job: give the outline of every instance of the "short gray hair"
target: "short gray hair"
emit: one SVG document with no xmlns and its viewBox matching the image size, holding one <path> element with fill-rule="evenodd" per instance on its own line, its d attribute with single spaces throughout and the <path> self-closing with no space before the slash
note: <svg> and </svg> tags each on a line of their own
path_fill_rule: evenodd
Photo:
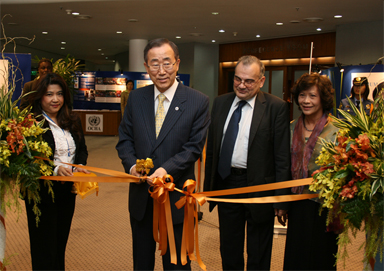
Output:
<svg viewBox="0 0 384 271">
<path fill-rule="evenodd" d="M 255 63 L 259 65 L 260 69 L 260 78 L 262 78 L 264 76 L 265 72 L 265 68 L 264 64 L 260 61 L 260 59 L 254 56 L 250 55 L 247 55 L 240 57 L 236 65 L 235 69 L 241 62 L 244 66 L 248 66 Z"/>
</svg>

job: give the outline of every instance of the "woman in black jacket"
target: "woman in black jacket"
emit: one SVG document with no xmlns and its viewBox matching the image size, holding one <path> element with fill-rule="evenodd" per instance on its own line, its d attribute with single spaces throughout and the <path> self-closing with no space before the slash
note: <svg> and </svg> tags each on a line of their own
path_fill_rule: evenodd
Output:
<svg viewBox="0 0 384 271">
<path fill-rule="evenodd" d="M 48 73 L 40 80 L 36 89 L 36 93 L 29 98 L 32 105 L 32 111 L 37 120 L 44 120 L 44 127 L 51 128 L 42 135 L 44 139 L 52 149 L 52 156 L 48 157 L 53 161 L 55 166 L 53 176 L 71 176 L 74 171 L 88 172 L 79 168 L 73 168 L 61 162 L 86 165 L 88 154 L 80 120 L 78 116 L 72 112 L 68 105 L 70 101 L 70 95 L 69 90 L 65 82 L 61 76 L 53 73 Z M 75 199 L 76 195 L 72 190 L 73 182 L 65 182 L 53 181 L 53 197 L 48 192 L 48 188 L 41 179 L 39 195 L 42 201 L 37 205 L 41 213 L 39 224 L 36 225 L 35 214 L 33 211 L 33 202 L 25 200 L 28 222 L 32 263 L 32 270 L 65 270 L 65 251 L 75 207 Z"/>
</svg>

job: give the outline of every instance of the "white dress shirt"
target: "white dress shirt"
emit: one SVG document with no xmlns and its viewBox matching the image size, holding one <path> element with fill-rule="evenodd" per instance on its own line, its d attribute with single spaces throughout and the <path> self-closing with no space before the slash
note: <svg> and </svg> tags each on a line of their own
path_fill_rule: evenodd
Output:
<svg viewBox="0 0 384 271">
<path fill-rule="evenodd" d="M 164 92 L 163 93 L 164 94 L 166 98 L 163 102 L 163 104 L 165 112 L 165 117 L 167 113 L 179 83 L 175 78 L 175 81 L 169 89 Z M 156 85 L 155 87 L 154 85 L 154 91 L 155 109 L 155 116 L 157 111 L 157 110 L 159 102 L 158 96 L 162 93 L 157 89 Z"/>
<path fill-rule="evenodd" d="M 55 148 L 54 159 L 53 159 L 55 167 L 54 172 L 54 176 L 57 176 L 59 166 L 63 166 L 68 168 L 72 167 L 61 162 L 69 163 L 73 164 L 75 159 L 76 146 L 73 138 L 70 132 L 61 128 L 51 119 L 43 112 L 45 118 L 49 125 L 50 129 L 52 132 L 55 143 Z"/>
<path fill-rule="evenodd" d="M 233 151 L 231 166 L 237 168 L 242 168 L 246 169 L 247 167 L 248 147 L 250 130 L 255 102 L 257 95 L 253 96 L 255 97 L 245 101 L 247 102 L 242 108 L 242 113 L 239 125 L 239 129 L 234 148 L 234 153 Z M 238 104 L 241 100 L 236 96 L 228 113 L 223 132 L 222 143 L 225 136 L 226 130 L 233 113 L 238 106 Z"/>
</svg>

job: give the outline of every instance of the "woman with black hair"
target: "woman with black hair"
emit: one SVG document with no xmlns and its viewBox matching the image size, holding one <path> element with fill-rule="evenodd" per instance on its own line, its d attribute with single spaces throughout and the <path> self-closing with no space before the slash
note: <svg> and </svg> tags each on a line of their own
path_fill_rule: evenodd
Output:
<svg viewBox="0 0 384 271">
<path fill-rule="evenodd" d="M 68 105 L 70 102 L 70 92 L 65 82 L 61 76 L 54 73 L 48 73 L 40 79 L 35 92 L 29 99 L 34 115 L 38 121 L 44 121 L 43 127 L 50 129 L 42 135 L 44 139 L 52 149 L 52 155 L 50 158 L 54 163 L 54 176 L 72 176 L 72 173 L 76 171 L 88 173 L 88 171 L 78 168 L 74 168 L 62 163 L 86 164 L 88 154 L 80 120 L 78 116 L 72 112 Z M 66 182 L 52 181 L 53 196 L 48 193 L 48 187 L 44 185 L 43 180 L 40 180 L 40 189 L 39 194 L 41 198 L 41 202 L 37 206 L 41 212 L 40 220 L 37 226 L 33 206 L 33 202 L 29 202 L 27 195 L 25 200 L 27 215 L 30 240 L 30 245 L 33 270 L 65 270 L 65 251 L 75 207 L 75 200 L 76 194 L 72 192 L 73 182 Z"/>
<path fill-rule="evenodd" d="M 351 94 L 350 99 L 356 107 L 360 110 L 360 103 L 367 115 L 370 115 L 373 109 L 373 103 L 372 101 L 368 99 L 369 92 L 369 88 L 368 79 L 365 77 L 355 77 L 353 80 L 353 85 L 351 89 Z M 354 116 L 355 114 L 353 110 L 351 108 L 347 98 L 343 98 L 345 99 L 342 99 L 340 104 L 339 109 L 343 110 Z M 343 118 L 341 114 L 339 112 L 338 114 L 338 118 Z"/>
<path fill-rule="evenodd" d="M 292 179 L 299 179 L 311 177 L 312 173 L 320 167 L 315 162 L 321 151 L 322 147 L 320 138 L 330 141 L 335 141 L 337 129 L 332 123 L 329 113 L 333 106 L 333 98 L 334 92 L 331 81 L 327 77 L 315 73 L 311 74 L 304 74 L 296 81 L 292 91 L 295 101 L 302 113 L 299 118 L 291 122 L 291 169 Z M 327 213 L 325 209 L 319 216 L 319 210 L 321 205 L 317 198 L 305 200 L 297 201 L 291 203 L 288 211 L 288 226 L 283 270 L 337 270 L 334 265 L 336 260 L 334 256 L 337 252 L 338 248 L 337 243 L 337 234 L 326 225 Z M 311 193 L 307 186 L 295 187 L 291 189 L 294 194 Z"/>
</svg>

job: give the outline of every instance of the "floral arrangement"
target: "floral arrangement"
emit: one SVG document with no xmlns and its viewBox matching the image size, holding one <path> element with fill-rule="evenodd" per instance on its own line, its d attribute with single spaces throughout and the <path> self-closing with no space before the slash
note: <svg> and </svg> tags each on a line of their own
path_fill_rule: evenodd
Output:
<svg viewBox="0 0 384 271">
<path fill-rule="evenodd" d="M 16 74 L 18 67 L 13 64 L 12 60 L 4 56 L 5 47 L 9 44 L 15 45 L 15 38 L 6 37 L 3 29 L 3 46 L 1 52 L 2 59 L 7 60 L 0 69 L 0 75 L 5 83 L 0 86 L 0 198 L 1 210 L 5 213 L 7 207 L 15 207 L 20 212 L 20 204 L 18 200 L 21 197 L 26 197 L 25 200 L 33 200 L 34 204 L 33 210 L 36 215 L 36 224 L 39 221 L 40 211 L 37 206 L 41 199 L 38 193 L 40 186 L 39 178 L 42 176 L 48 176 L 52 174 L 52 167 L 51 163 L 43 160 L 51 155 L 52 151 L 48 144 L 43 140 L 42 135 L 47 129 L 42 128 L 43 122 L 37 122 L 29 111 L 29 109 L 20 110 L 17 106 L 19 99 L 13 102 L 12 99 L 16 84 Z M 44 184 L 48 186 L 48 191 L 53 195 L 52 182 L 47 179 Z M 1 27 L 3 24 L 1 20 Z"/>
<path fill-rule="evenodd" d="M 336 258 L 344 260 L 348 257 L 346 247 L 351 241 L 347 232 L 352 232 L 354 238 L 358 230 L 365 230 L 367 238 L 365 245 L 364 261 L 368 263 L 378 252 L 382 255 L 384 240 L 383 232 L 384 222 L 384 200 L 383 196 L 384 188 L 384 110 L 383 98 L 384 92 L 382 89 L 374 103 L 374 109 L 371 116 L 367 116 L 361 104 L 360 109 L 356 108 L 349 99 L 349 103 L 356 116 L 352 116 L 344 111 L 339 110 L 344 119 L 338 119 L 332 115 L 334 125 L 340 129 L 334 142 L 327 142 L 322 139 L 322 152 L 315 162 L 322 167 L 313 173 L 313 182 L 309 190 L 319 192 L 319 199 L 323 202 L 322 206 L 329 209 L 327 222 L 329 226 L 339 221 L 341 222 L 338 228 L 341 232 L 338 239 L 338 243 L 341 247 Z"/>
</svg>

